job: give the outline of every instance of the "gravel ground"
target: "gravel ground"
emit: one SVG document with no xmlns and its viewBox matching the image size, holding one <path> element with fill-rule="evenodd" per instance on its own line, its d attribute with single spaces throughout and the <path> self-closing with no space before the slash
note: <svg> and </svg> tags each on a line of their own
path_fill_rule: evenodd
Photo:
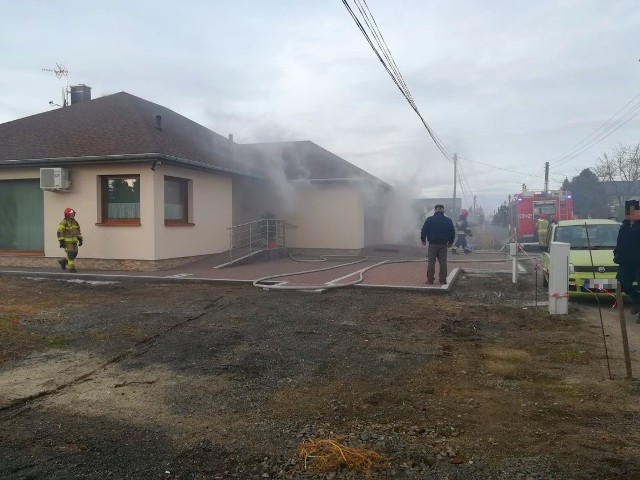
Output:
<svg viewBox="0 0 640 480">
<path fill-rule="evenodd" d="M 640 478 L 638 383 L 607 378 L 597 330 L 578 314 L 550 318 L 544 308 L 533 308 L 531 279 L 514 286 L 506 275 L 464 274 L 450 295 L 341 289 L 321 294 L 263 291 L 255 288 L 180 284 L 87 284 L 53 280 L 0 277 L 0 338 L 0 478 L 265 479 L 557 479 Z M 349 447 L 373 450 L 386 458 L 366 472 L 344 466 L 320 472 L 318 458 L 298 455 L 304 442 L 327 439 Z"/>
</svg>

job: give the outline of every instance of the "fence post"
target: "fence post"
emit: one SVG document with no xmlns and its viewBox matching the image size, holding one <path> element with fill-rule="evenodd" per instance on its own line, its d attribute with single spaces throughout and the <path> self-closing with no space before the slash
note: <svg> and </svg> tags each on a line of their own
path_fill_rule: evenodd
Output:
<svg viewBox="0 0 640 480">
<path fill-rule="evenodd" d="M 568 314 L 568 285 L 570 244 L 561 242 L 552 242 L 549 246 L 549 250 L 551 258 L 551 267 L 549 272 L 548 299 L 548 308 L 550 314 Z"/>
<path fill-rule="evenodd" d="M 518 247 L 517 243 L 510 243 L 509 246 L 509 253 L 512 258 L 512 283 L 517 283 L 518 267 L 517 251 Z"/>
<path fill-rule="evenodd" d="M 619 312 L 619 317 L 622 337 L 626 371 L 627 375 L 626 378 L 629 380 L 633 379 L 629 348 L 627 331 L 626 326 L 626 322 L 624 312 L 624 305 L 622 296 L 622 292 L 620 283 L 618 280 L 616 290 L 616 297 L 617 305 Z"/>
</svg>

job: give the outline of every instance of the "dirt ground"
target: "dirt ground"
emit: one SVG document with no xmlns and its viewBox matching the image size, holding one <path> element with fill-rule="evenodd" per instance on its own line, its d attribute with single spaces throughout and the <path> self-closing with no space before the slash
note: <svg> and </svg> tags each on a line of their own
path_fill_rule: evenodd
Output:
<svg viewBox="0 0 640 480">
<path fill-rule="evenodd" d="M 530 276 L 515 287 L 506 275 L 462 274 L 450 295 L 341 288 L 323 294 L 263 291 L 254 287 L 193 284 L 91 283 L 0 276 L 0 478 L 23 479 L 55 478 L 208 479 L 361 479 L 583 479 L 640 478 L 640 385 L 624 379 L 624 361 L 609 332 L 609 354 L 614 380 L 609 379 L 599 323 L 593 322 L 593 304 L 572 305 L 570 316 L 550 317 L 544 307 L 534 308 Z M 302 443 L 328 438 L 349 447 L 373 450 L 386 458 L 366 472 L 346 466 L 320 471 L 322 458 L 298 456 Z M 607 329 L 615 331 L 609 314 Z"/>
</svg>

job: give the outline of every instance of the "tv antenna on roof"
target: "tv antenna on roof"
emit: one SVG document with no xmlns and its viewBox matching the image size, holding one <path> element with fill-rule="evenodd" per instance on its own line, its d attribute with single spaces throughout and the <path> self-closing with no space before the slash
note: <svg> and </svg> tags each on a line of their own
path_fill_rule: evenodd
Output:
<svg viewBox="0 0 640 480">
<path fill-rule="evenodd" d="M 48 103 L 52 106 L 59 106 L 66 107 L 69 103 L 68 97 L 69 93 L 68 71 L 65 66 L 60 64 L 56 63 L 56 68 L 50 69 L 43 68 L 42 71 L 51 72 L 55 74 L 56 78 L 60 79 L 64 77 L 66 81 L 66 87 L 63 87 L 62 96 L 62 105 L 58 105 L 51 101 Z"/>
</svg>

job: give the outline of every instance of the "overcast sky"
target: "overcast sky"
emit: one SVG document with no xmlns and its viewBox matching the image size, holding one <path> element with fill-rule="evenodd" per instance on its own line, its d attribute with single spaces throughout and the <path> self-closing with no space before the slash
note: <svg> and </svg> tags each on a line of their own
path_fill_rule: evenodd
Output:
<svg viewBox="0 0 640 480">
<path fill-rule="evenodd" d="M 0 31 L 2 70 L 0 81 L 0 123 L 49 110 L 48 100 L 59 102 L 64 81 L 40 69 L 66 65 L 70 84 L 84 83 L 92 87 L 93 98 L 123 91 L 165 106 L 221 134 L 233 133 L 239 143 L 286 140 L 311 140 L 386 181 L 423 197 L 445 197 L 453 194 L 453 165 L 440 154 L 417 117 L 383 68 L 340 0 L 64 1 L 0 0 Z M 525 183 L 529 189 L 543 189 L 544 161 L 556 162 L 569 149 L 596 130 L 640 91 L 640 3 L 636 0 L 368 0 L 368 5 L 423 116 L 447 146 L 461 158 L 463 204 L 472 203 L 472 196 L 490 212 Z M 595 164 L 601 153 L 619 145 L 640 142 L 640 115 L 583 154 L 552 166 L 550 187 L 558 188 L 564 175 L 572 176 Z"/>
</svg>

